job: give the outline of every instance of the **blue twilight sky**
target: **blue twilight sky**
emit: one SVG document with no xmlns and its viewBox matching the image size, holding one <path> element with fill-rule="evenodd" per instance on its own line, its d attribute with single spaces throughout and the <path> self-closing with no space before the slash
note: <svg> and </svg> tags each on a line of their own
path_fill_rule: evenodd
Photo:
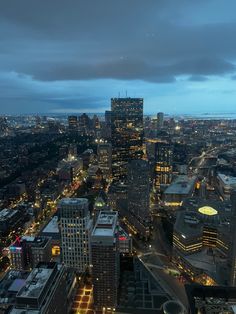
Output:
<svg viewBox="0 0 236 314">
<path fill-rule="evenodd" d="M 172 114 L 187 113 L 236 113 L 236 0 L 53 0 L 9 0 L 0 2 L 0 114 L 39 113 L 101 112 L 110 108 L 110 98 L 125 95 L 144 98 L 146 114 L 161 111 Z"/>
</svg>

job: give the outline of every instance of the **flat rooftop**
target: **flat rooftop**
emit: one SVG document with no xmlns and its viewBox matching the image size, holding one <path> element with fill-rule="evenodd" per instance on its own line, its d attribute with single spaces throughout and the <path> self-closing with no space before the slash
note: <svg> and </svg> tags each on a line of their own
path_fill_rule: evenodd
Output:
<svg viewBox="0 0 236 314">
<path fill-rule="evenodd" d="M 72 206 L 86 204 L 88 203 L 88 200 L 85 198 L 63 198 L 59 203 L 59 205 L 74 205 Z"/>
<path fill-rule="evenodd" d="M 226 185 L 235 186 L 236 188 L 236 177 L 231 176 L 220 173 L 218 173 L 218 176 L 222 182 Z"/>
<path fill-rule="evenodd" d="M 106 237 L 106 236 L 110 237 L 114 236 L 116 225 L 117 227 L 118 212 L 106 211 L 101 211 L 99 214 L 98 218 L 93 231 L 92 234 L 92 236 L 102 236 Z"/>
<path fill-rule="evenodd" d="M 46 267 L 48 266 L 46 264 L 45 267 L 40 267 L 34 268 L 26 280 L 25 284 L 22 289 L 18 292 L 17 297 L 18 298 L 22 297 L 23 298 L 31 298 L 38 299 L 51 277 L 54 271 L 54 268 L 50 267 Z"/>
<path fill-rule="evenodd" d="M 0 211 L 0 221 L 4 221 L 11 218 L 12 217 L 18 212 L 18 210 L 6 209 L 6 208 Z"/>
<path fill-rule="evenodd" d="M 44 229 L 43 228 L 42 234 L 45 233 L 52 234 L 54 233 L 59 234 L 58 221 L 58 216 L 54 216 L 49 222 Z"/>
<path fill-rule="evenodd" d="M 164 191 L 164 194 L 179 194 L 186 195 L 190 193 L 194 186 L 196 179 L 196 177 L 189 177 L 185 175 L 180 175 L 175 179 L 173 183 L 171 183 L 169 187 Z"/>
</svg>

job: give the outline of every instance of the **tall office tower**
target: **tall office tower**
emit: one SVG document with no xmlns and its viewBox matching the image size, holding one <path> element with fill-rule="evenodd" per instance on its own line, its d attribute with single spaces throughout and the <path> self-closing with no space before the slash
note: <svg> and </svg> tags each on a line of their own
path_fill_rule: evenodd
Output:
<svg viewBox="0 0 236 314">
<path fill-rule="evenodd" d="M 68 123 L 69 131 L 72 132 L 77 132 L 78 130 L 78 120 L 77 116 L 68 116 Z"/>
<path fill-rule="evenodd" d="M 231 222 L 230 220 L 231 226 L 231 239 L 230 243 L 231 243 L 229 251 L 229 256 L 228 256 L 230 268 L 230 285 L 235 287 L 236 285 L 236 190 L 233 190 L 231 194 L 232 213 Z"/>
<path fill-rule="evenodd" d="M 117 297 L 119 278 L 119 259 L 118 236 L 118 228 L 117 224 L 118 220 L 118 212 L 105 211 L 101 211 L 99 215 L 91 236 L 92 269 L 92 277 L 94 288 L 93 292 L 94 300 L 94 304 L 97 311 L 104 310 L 108 308 L 112 309 L 116 307 L 117 303 Z"/>
<path fill-rule="evenodd" d="M 143 134 L 143 98 L 112 98 L 111 101 L 111 124 L 112 146 L 112 166 L 113 176 L 114 180 L 122 180 L 126 179 L 127 171 L 127 164 L 129 160 L 136 159 L 140 159 L 142 156 Z"/>
<path fill-rule="evenodd" d="M 128 219 L 130 224 L 134 226 L 137 231 L 142 237 L 146 238 L 149 236 L 150 220 L 150 214 L 149 210 L 150 200 L 150 170 L 149 163 L 144 160 L 132 160 L 128 165 L 128 209 L 129 215 Z"/>
<path fill-rule="evenodd" d="M 163 142 L 158 142 L 156 143 L 155 144 L 155 167 L 154 182 L 156 187 L 158 188 L 162 185 L 167 185 L 171 183 L 172 175 L 172 169 L 173 151 L 172 147 L 169 143 Z"/>
<path fill-rule="evenodd" d="M 60 219 L 59 221 L 61 241 L 62 261 L 64 265 L 75 269 L 79 272 L 85 272 L 89 268 L 91 259 L 90 248 L 90 239 L 92 228 L 92 220 L 90 219 L 90 215 L 88 207 L 88 200 L 81 198 L 63 198 L 59 203 L 59 211 Z"/>
<path fill-rule="evenodd" d="M 98 162 L 99 167 L 102 171 L 103 175 L 105 178 L 109 178 L 111 176 L 112 166 L 112 147 L 110 143 L 101 143 L 103 144 L 99 144 L 97 148 Z"/>
<path fill-rule="evenodd" d="M 163 128 L 164 124 L 164 114 L 163 112 L 159 112 L 158 114 L 157 112 L 157 130 L 159 130 Z"/>
</svg>

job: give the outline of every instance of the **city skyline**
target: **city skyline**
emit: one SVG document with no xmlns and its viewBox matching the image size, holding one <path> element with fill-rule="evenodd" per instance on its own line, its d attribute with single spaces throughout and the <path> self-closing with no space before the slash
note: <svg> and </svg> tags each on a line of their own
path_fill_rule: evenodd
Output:
<svg viewBox="0 0 236 314">
<path fill-rule="evenodd" d="M 97 3 L 77 1 L 50 1 L 50 3 L 36 3 L 28 0 L 18 1 L 13 0 L 11 4 L 4 2 L 0 4 L 0 52 L 0 114 L 63 113 L 104 112 L 110 106 L 110 97 L 125 96 L 144 98 L 144 113 L 149 114 L 161 111 L 170 114 L 235 113 L 235 101 L 236 89 L 235 84 L 236 72 L 235 68 L 236 48 L 234 38 L 236 29 L 235 2 L 231 0 L 223 1 L 182 1 L 177 5 L 169 1 L 151 1 L 147 4 L 142 1 L 124 1 L 114 2 L 102 0 Z"/>
</svg>

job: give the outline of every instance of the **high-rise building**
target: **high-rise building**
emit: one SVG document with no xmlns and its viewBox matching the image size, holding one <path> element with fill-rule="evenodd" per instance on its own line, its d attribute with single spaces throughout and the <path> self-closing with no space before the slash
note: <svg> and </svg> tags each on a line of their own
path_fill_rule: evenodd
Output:
<svg viewBox="0 0 236 314">
<path fill-rule="evenodd" d="M 40 262 L 50 262 L 51 258 L 51 239 L 46 237 L 23 236 L 20 240 L 18 240 L 13 244 L 10 247 L 11 265 L 13 269 L 20 270 L 25 270 L 33 268 Z"/>
<path fill-rule="evenodd" d="M 102 171 L 104 177 L 108 178 L 111 176 L 112 166 L 112 148 L 110 143 L 101 143 L 103 144 L 99 144 L 97 148 L 98 162 L 99 167 Z"/>
<path fill-rule="evenodd" d="M 121 180 L 126 179 L 127 171 L 127 165 L 128 161 L 134 159 L 138 159 L 142 157 L 143 133 L 143 98 L 111 98 L 111 124 L 112 146 L 112 166 L 113 176 L 114 180 Z"/>
<path fill-rule="evenodd" d="M 128 218 L 130 222 L 141 236 L 145 238 L 149 237 L 150 217 L 150 213 L 149 209 L 150 201 L 150 170 L 149 163 L 144 160 L 132 160 L 128 165 L 128 211 L 130 215 Z"/>
<path fill-rule="evenodd" d="M 158 114 L 157 112 L 157 130 L 159 130 L 163 128 L 164 124 L 164 114 L 163 112 L 159 112 Z"/>
<path fill-rule="evenodd" d="M 72 132 L 77 132 L 78 130 L 78 117 L 76 116 L 68 116 L 68 123 L 69 131 Z"/>
<path fill-rule="evenodd" d="M 104 310 L 109 308 L 112 309 L 116 307 L 117 303 L 117 299 L 119 276 L 119 259 L 118 236 L 118 228 L 117 224 L 118 218 L 118 212 L 105 211 L 101 211 L 99 215 L 91 236 L 92 269 L 92 277 L 94 288 L 93 292 L 94 298 L 94 303 L 96 310 Z"/>
<path fill-rule="evenodd" d="M 81 198 L 64 198 L 59 202 L 60 228 L 61 240 L 62 260 L 63 264 L 67 266 L 75 269 L 81 273 L 86 271 L 90 266 L 90 240 L 92 224 L 92 220 L 90 218 L 90 213 L 88 207 L 88 200 Z"/>
<path fill-rule="evenodd" d="M 81 133 L 86 135 L 90 133 L 89 132 L 91 125 L 91 121 L 89 117 L 86 113 L 83 113 L 83 114 L 79 116 L 78 125 L 79 123 L 79 129 Z"/>
<path fill-rule="evenodd" d="M 169 143 L 163 142 L 158 142 L 156 143 L 155 144 L 155 167 L 154 182 L 156 187 L 160 187 L 160 185 L 167 185 L 171 183 L 172 175 L 172 169 L 173 151 L 172 147 Z"/>
</svg>

